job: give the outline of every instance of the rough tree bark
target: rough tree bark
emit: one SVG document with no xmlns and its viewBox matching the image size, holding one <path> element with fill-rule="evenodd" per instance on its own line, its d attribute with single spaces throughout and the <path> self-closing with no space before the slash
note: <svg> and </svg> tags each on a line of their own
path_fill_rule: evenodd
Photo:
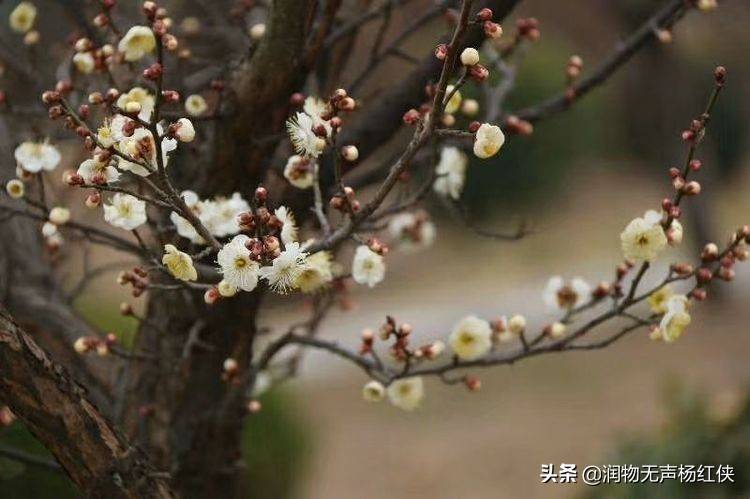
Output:
<svg viewBox="0 0 750 499">
<path fill-rule="evenodd" d="M 4 309 L 0 309 L 0 401 L 9 406 L 26 426 L 55 456 L 73 481 L 87 497 L 106 498 L 175 498 L 169 487 L 139 450 L 128 443 L 87 398 L 85 390 L 79 385 L 36 344 L 33 339 L 16 324 Z"/>
</svg>

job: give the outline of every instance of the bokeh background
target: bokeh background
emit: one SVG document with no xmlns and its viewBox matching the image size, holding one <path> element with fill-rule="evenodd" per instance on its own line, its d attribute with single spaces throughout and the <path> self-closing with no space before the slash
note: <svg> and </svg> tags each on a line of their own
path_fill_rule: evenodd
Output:
<svg viewBox="0 0 750 499">
<path fill-rule="evenodd" d="M 747 407 L 750 343 L 750 269 L 739 266 L 737 282 L 717 290 L 712 300 L 695 308 L 694 321 L 683 338 L 671 345 L 652 343 L 645 332 L 634 334 L 603 351 L 544 356 L 512 366 L 479 372 L 484 385 L 478 394 L 429 379 L 423 407 L 407 414 L 387 404 L 371 405 L 361 400 L 360 389 L 366 379 L 362 373 L 337 359 L 316 353 L 306 357 L 299 378 L 274 388 L 262 398 L 264 410 L 247 421 L 247 476 L 262 498 L 428 498 L 443 499 L 609 497 L 750 497 L 750 414 Z M 454 321 L 470 312 L 489 317 L 522 312 L 537 327 L 554 318 L 545 312 L 540 295 L 549 275 L 581 276 L 593 282 L 609 278 L 620 257 L 618 234 L 629 220 L 654 207 L 669 192 L 668 167 L 681 162 L 685 151 L 678 134 L 702 109 L 711 86 L 711 72 L 718 63 L 729 68 L 729 81 L 699 155 L 706 165 L 699 175 L 705 191 L 687 211 L 685 244 L 669 256 L 694 256 L 705 241 L 726 239 L 729 230 L 750 219 L 749 65 L 747 60 L 749 5 L 741 0 L 726 0 L 711 14 L 693 13 L 675 29 L 673 43 L 652 46 L 571 111 L 540 123 L 531 137 L 513 138 L 496 160 L 471 165 L 465 197 L 471 218 L 487 229 L 512 229 L 519 220 L 529 220 L 535 234 L 519 242 L 507 243 L 484 239 L 467 230 L 438 200 L 427 200 L 439 230 L 435 246 L 419 254 L 394 253 L 388 260 L 388 279 L 374 290 L 353 289 L 353 310 L 335 310 L 323 325 L 322 335 L 354 346 L 364 327 L 377 327 L 387 313 L 413 325 L 418 335 L 446 335 Z M 536 16 L 542 24 L 542 41 L 530 47 L 508 106 L 514 109 L 560 91 L 564 82 L 563 70 L 569 54 L 580 54 L 589 70 L 662 2 L 657 0 L 525 0 L 513 17 Z M 586 488 L 581 485 L 541 485 L 539 477 L 541 463 L 579 464 L 732 464 L 738 469 L 734 486 Z M 63 476 L 0 459 L 0 497 L 76 497 Z M 79 308 L 101 327 L 126 334 L 135 324 L 103 310 L 115 310 L 125 295 L 112 286 L 114 274 L 102 276 L 78 302 Z M 278 330 L 304 316 L 307 309 L 302 300 L 272 302 L 260 322 Z M 446 25 L 438 20 L 407 42 L 415 55 L 428 52 Z M 19 445 L 43 453 L 19 424 L 0 430 L 0 445 Z M 396 62 L 385 65 L 366 91 L 373 92 L 404 74 L 408 67 Z M 417 0 L 395 15 L 392 32 L 432 2 Z M 367 54 L 367 38 L 352 49 Z M 13 2 L 0 2 L 3 14 Z"/>
</svg>

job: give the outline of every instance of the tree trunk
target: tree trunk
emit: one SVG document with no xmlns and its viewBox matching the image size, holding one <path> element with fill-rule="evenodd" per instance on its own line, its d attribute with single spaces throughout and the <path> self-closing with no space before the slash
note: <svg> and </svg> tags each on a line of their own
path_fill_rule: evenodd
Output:
<svg viewBox="0 0 750 499">
<path fill-rule="evenodd" d="M 116 498 L 170 498 L 174 496 L 165 480 L 159 476 L 140 451 L 125 440 L 87 398 L 84 390 L 33 341 L 27 334 L 16 325 L 4 309 L 0 309 L 0 401 L 7 404 L 32 433 L 53 453 L 73 481 L 87 497 Z"/>
</svg>

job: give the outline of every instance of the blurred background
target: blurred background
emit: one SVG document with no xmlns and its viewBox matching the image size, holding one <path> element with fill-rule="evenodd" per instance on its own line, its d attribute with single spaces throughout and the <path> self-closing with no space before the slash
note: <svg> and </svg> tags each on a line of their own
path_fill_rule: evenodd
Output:
<svg viewBox="0 0 750 499">
<path fill-rule="evenodd" d="M 247 476 L 267 498 L 449 498 L 750 497 L 750 412 L 747 401 L 749 380 L 750 269 L 738 266 L 737 282 L 715 291 L 713 299 L 694 308 L 693 324 L 675 345 L 649 342 L 646 332 L 635 333 L 603 351 L 543 356 L 513 366 L 475 372 L 484 382 L 479 394 L 429 379 L 422 408 L 407 414 L 387 404 L 369 405 L 359 395 L 366 378 L 360 371 L 329 356 L 313 354 L 306 357 L 299 378 L 272 389 L 262 397 L 262 412 L 248 419 Z M 717 63 L 729 68 L 729 81 L 698 157 L 706 164 L 698 175 L 705 193 L 691 203 L 685 218 L 685 243 L 662 261 L 694 257 L 708 240 L 725 241 L 729 230 L 750 219 L 750 144 L 747 46 L 750 5 L 740 0 L 726 0 L 713 13 L 692 13 L 675 28 L 672 42 L 645 49 L 609 82 L 568 112 L 539 123 L 531 137 L 513 137 L 495 160 L 470 165 L 464 198 L 473 221 L 490 230 L 512 229 L 519 220 L 529 221 L 535 233 L 520 242 L 506 243 L 481 238 L 469 231 L 437 200 L 427 201 L 439 231 L 433 247 L 417 254 L 393 253 L 388 259 L 388 278 L 375 290 L 352 289 L 353 310 L 335 310 L 322 326 L 321 335 L 355 346 L 362 328 L 379 326 L 387 313 L 413 325 L 417 335 L 445 336 L 454 322 L 469 312 L 488 317 L 522 312 L 538 328 L 555 317 L 545 313 L 540 295 L 550 275 L 581 276 L 593 283 L 609 278 L 620 259 L 619 234 L 628 221 L 657 206 L 671 188 L 666 170 L 684 159 L 680 133 L 703 109 Z M 571 54 L 580 54 L 589 70 L 663 2 L 655 0 L 579 0 L 575 2 L 525 0 L 513 17 L 535 16 L 541 21 L 542 39 L 529 49 L 508 107 L 512 109 L 533 103 L 564 88 L 564 65 Z M 541 463 L 576 463 L 580 469 L 589 464 L 732 464 L 736 470 L 735 485 L 586 488 L 582 485 L 540 484 Z M 0 497 L 76 497 L 63 475 L 0 458 Z M 103 276 L 78 300 L 79 309 L 100 327 L 126 334 L 135 325 L 113 313 L 126 295 L 112 284 L 115 273 Z M 301 299 L 272 303 L 260 322 L 279 331 L 304 316 L 306 305 Z M 446 25 L 438 20 L 408 41 L 414 54 L 429 52 Z M 19 424 L 0 430 L 0 443 L 44 453 Z M 367 92 L 405 74 L 406 65 L 385 64 Z M 393 32 L 432 2 L 419 0 L 394 14 Z M 367 38 L 352 50 L 367 51 Z M 3 13 L 14 3 L 2 1 Z"/>
</svg>

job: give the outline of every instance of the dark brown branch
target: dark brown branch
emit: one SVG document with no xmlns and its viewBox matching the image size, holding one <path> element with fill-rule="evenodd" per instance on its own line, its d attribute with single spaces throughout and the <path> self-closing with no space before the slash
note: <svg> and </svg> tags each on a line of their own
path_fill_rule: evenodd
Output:
<svg viewBox="0 0 750 499">
<path fill-rule="evenodd" d="M 692 7 L 691 3 L 685 0 L 669 0 L 666 4 L 648 19 L 632 34 L 625 41 L 621 43 L 611 55 L 597 67 L 591 75 L 581 80 L 572 86 L 575 96 L 572 102 L 564 92 L 535 106 L 523 109 L 514 113 L 521 119 L 533 122 L 568 109 L 579 99 L 608 80 L 615 72 L 632 58 L 636 53 L 650 42 L 655 40 L 657 29 L 669 29 L 686 14 Z"/>
<path fill-rule="evenodd" d="M 76 485 L 87 497 L 130 498 L 170 498 L 175 497 L 165 479 L 156 477 L 156 472 L 139 450 L 130 445 L 87 398 L 85 391 L 35 343 L 31 337 L 18 327 L 4 310 L 0 310 L 0 398 L 41 442 L 52 452 Z"/>
</svg>

